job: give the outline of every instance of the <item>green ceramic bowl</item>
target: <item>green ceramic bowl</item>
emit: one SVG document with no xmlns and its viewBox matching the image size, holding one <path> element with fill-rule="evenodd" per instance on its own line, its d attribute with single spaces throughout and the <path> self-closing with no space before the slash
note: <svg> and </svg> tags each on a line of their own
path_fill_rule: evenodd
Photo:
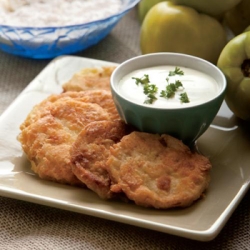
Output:
<svg viewBox="0 0 250 250">
<path fill-rule="evenodd" d="M 224 98 L 226 87 L 226 80 L 223 73 L 213 64 L 200 58 L 184 54 L 176 53 L 156 53 L 152 54 L 148 54 L 136 57 L 126 61 L 119 65 L 114 71 L 111 77 L 111 87 L 113 99 L 117 109 L 121 117 L 127 124 L 131 124 L 140 131 L 161 134 L 169 134 L 181 140 L 186 144 L 191 145 L 205 132 L 212 122 L 220 108 Z M 188 107 L 170 108 L 167 105 L 163 107 L 156 107 L 149 105 L 139 104 L 124 97 L 120 91 L 119 93 L 119 85 L 122 78 L 135 70 L 162 65 L 175 65 L 179 67 L 185 67 L 200 71 L 212 77 L 218 85 L 219 90 L 217 94 L 210 100 L 198 105 Z"/>
</svg>

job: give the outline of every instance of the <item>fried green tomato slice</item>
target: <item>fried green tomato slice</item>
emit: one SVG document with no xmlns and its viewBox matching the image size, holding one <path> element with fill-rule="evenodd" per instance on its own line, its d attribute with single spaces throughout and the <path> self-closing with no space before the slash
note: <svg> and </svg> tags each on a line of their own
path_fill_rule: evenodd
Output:
<svg viewBox="0 0 250 250">
<path fill-rule="evenodd" d="M 108 199 L 113 198 L 113 192 L 110 191 L 111 181 L 109 174 L 107 170 L 106 161 L 110 154 L 110 147 L 121 140 L 122 137 L 129 133 L 130 129 L 124 122 L 120 120 L 114 121 L 105 121 L 93 122 L 86 126 L 85 127 L 78 136 L 70 151 L 71 155 L 72 171 L 78 179 L 84 183 L 87 187 L 99 195 L 102 199 Z"/>
<path fill-rule="evenodd" d="M 204 156 L 192 151 L 180 141 L 168 135 L 159 135 L 140 132 L 134 132 L 123 137 L 119 143 L 113 145 L 110 150 L 110 155 L 107 161 L 108 171 L 111 177 L 112 182 L 111 189 L 112 192 L 124 192 L 129 199 L 135 202 L 135 204 L 146 207 L 151 207 L 159 209 L 164 209 L 176 207 L 186 207 L 190 205 L 196 200 L 200 198 L 208 186 L 210 179 L 210 173 L 211 164 L 208 158 Z"/>
<path fill-rule="evenodd" d="M 21 131 L 18 137 L 23 149 L 31 163 L 32 169 L 40 178 L 65 184 L 76 185 L 82 185 L 82 182 L 78 180 L 71 170 L 70 149 L 72 145 L 83 128 L 88 124 L 95 121 L 113 120 L 113 117 L 108 110 L 100 106 L 98 103 L 90 102 L 90 99 L 98 99 L 97 96 L 104 99 L 102 103 L 107 102 L 108 104 L 112 100 L 111 96 L 100 92 L 88 93 L 73 92 L 66 95 L 67 94 L 52 95 L 34 108 L 20 127 Z M 86 103 L 82 100 L 87 98 Z"/>
</svg>

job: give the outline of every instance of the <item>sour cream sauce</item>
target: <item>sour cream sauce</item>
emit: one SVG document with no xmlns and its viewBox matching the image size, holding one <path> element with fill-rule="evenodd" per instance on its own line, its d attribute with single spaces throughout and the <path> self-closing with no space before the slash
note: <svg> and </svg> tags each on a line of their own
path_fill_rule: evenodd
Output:
<svg viewBox="0 0 250 250">
<path fill-rule="evenodd" d="M 121 95 L 125 98 L 138 104 L 142 105 L 146 105 L 155 107 L 166 108 L 180 108 L 184 107 L 193 106 L 206 102 L 214 98 L 219 91 L 219 87 L 215 80 L 210 76 L 204 73 L 190 68 L 184 67 L 179 67 L 184 73 L 184 75 L 179 75 L 169 76 L 169 71 L 174 71 L 176 66 L 158 66 L 154 67 L 146 68 L 134 71 L 122 78 L 118 85 L 118 90 Z M 147 97 L 143 92 L 143 85 L 141 84 L 137 85 L 135 79 L 131 79 L 134 77 L 138 78 L 142 78 L 145 74 L 149 75 L 150 84 L 154 84 L 158 87 L 158 91 L 156 95 L 157 100 L 152 103 L 154 104 L 146 104 L 144 103 Z M 180 80 L 183 86 L 178 89 L 175 93 L 174 97 L 168 98 L 160 97 L 161 90 L 165 90 L 168 83 L 165 78 L 169 78 L 169 83 L 175 83 L 176 80 Z M 186 92 L 188 96 L 190 102 L 186 103 L 181 103 L 180 98 L 180 93 Z"/>
</svg>

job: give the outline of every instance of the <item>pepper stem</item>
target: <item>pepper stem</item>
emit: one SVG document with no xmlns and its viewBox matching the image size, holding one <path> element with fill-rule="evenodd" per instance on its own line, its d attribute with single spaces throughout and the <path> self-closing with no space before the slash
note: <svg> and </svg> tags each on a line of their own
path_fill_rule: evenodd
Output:
<svg viewBox="0 0 250 250">
<path fill-rule="evenodd" d="M 242 64 L 241 67 L 242 72 L 245 77 L 250 77 L 250 59 L 245 59 Z"/>
</svg>

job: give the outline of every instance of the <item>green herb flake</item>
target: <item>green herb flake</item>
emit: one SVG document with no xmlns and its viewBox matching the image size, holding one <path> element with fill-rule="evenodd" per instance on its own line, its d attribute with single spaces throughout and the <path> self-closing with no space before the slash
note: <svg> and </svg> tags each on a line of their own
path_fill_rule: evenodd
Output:
<svg viewBox="0 0 250 250">
<path fill-rule="evenodd" d="M 178 89 L 179 88 L 183 86 L 181 82 L 182 81 L 176 80 L 175 83 L 170 83 L 166 86 L 166 90 L 162 90 L 160 94 L 160 97 L 169 98 L 173 98 L 175 95 L 175 93 Z M 168 81 L 168 77 L 166 80 Z"/>
<path fill-rule="evenodd" d="M 152 84 L 145 84 L 143 90 L 144 90 L 144 94 L 147 95 L 148 98 L 144 103 L 152 104 L 155 100 L 157 100 L 156 96 L 155 96 L 158 91 L 158 87 L 156 85 Z"/>
<path fill-rule="evenodd" d="M 147 104 L 151 104 L 156 100 L 157 100 L 156 94 L 158 90 L 158 87 L 154 84 L 148 84 L 150 83 L 149 76 L 148 74 L 144 74 L 144 76 L 140 78 L 134 77 L 131 78 L 135 80 L 136 85 L 140 85 L 139 84 L 143 85 L 143 91 L 145 95 L 146 95 L 148 99 L 146 99 L 144 103 Z"/>
<path fill-rule="evenodd" d="M 186 92 L 182 93 L 181 92 L 180 97 L 181 103 L 189 103 L 190 101 L 188 96 Z"/>
<path fill-rule="evenodd" d="M 175 67 L 175 70 L 174 71 L 170 71 L 169 74 L 169 76 L 180 75 L 184 75 L 184 73 L 179 67 Z"/>
<path fill-rule="evenodd" d="M 149 76 L 150 75 L 144 74 L 144 76 L 140 78 L 134 77 L 131 78 L 134 79 L 136 82 L 135 81 L 136 85 L 142 84 L 142 85 L 150 83 Z"/>
<path fill-rule="evenodd" d="M 146 104 L 153 104 L 153 102 L 157 100 L 156 96 L 153 94 L 149 94 L 147 95 L 148 99 L 147 99 L 143 102 Z"/>
<path fill-rule="evenodd" d="M 143 90 L 144 88 L 144 94 L 147 94 L 145 95 L 152 93 L 150 94 L 157 93 L 158 89 L 158 87 L 156 85 L 152 84 L 145 84 Z"/>
<path fill-rule="evenodd" d="M 175 83 L 175 85 L 177 89 L 181 87 L 183 87 L 183 86 L 180 80 L 176 80 Z"/>
</svg>

